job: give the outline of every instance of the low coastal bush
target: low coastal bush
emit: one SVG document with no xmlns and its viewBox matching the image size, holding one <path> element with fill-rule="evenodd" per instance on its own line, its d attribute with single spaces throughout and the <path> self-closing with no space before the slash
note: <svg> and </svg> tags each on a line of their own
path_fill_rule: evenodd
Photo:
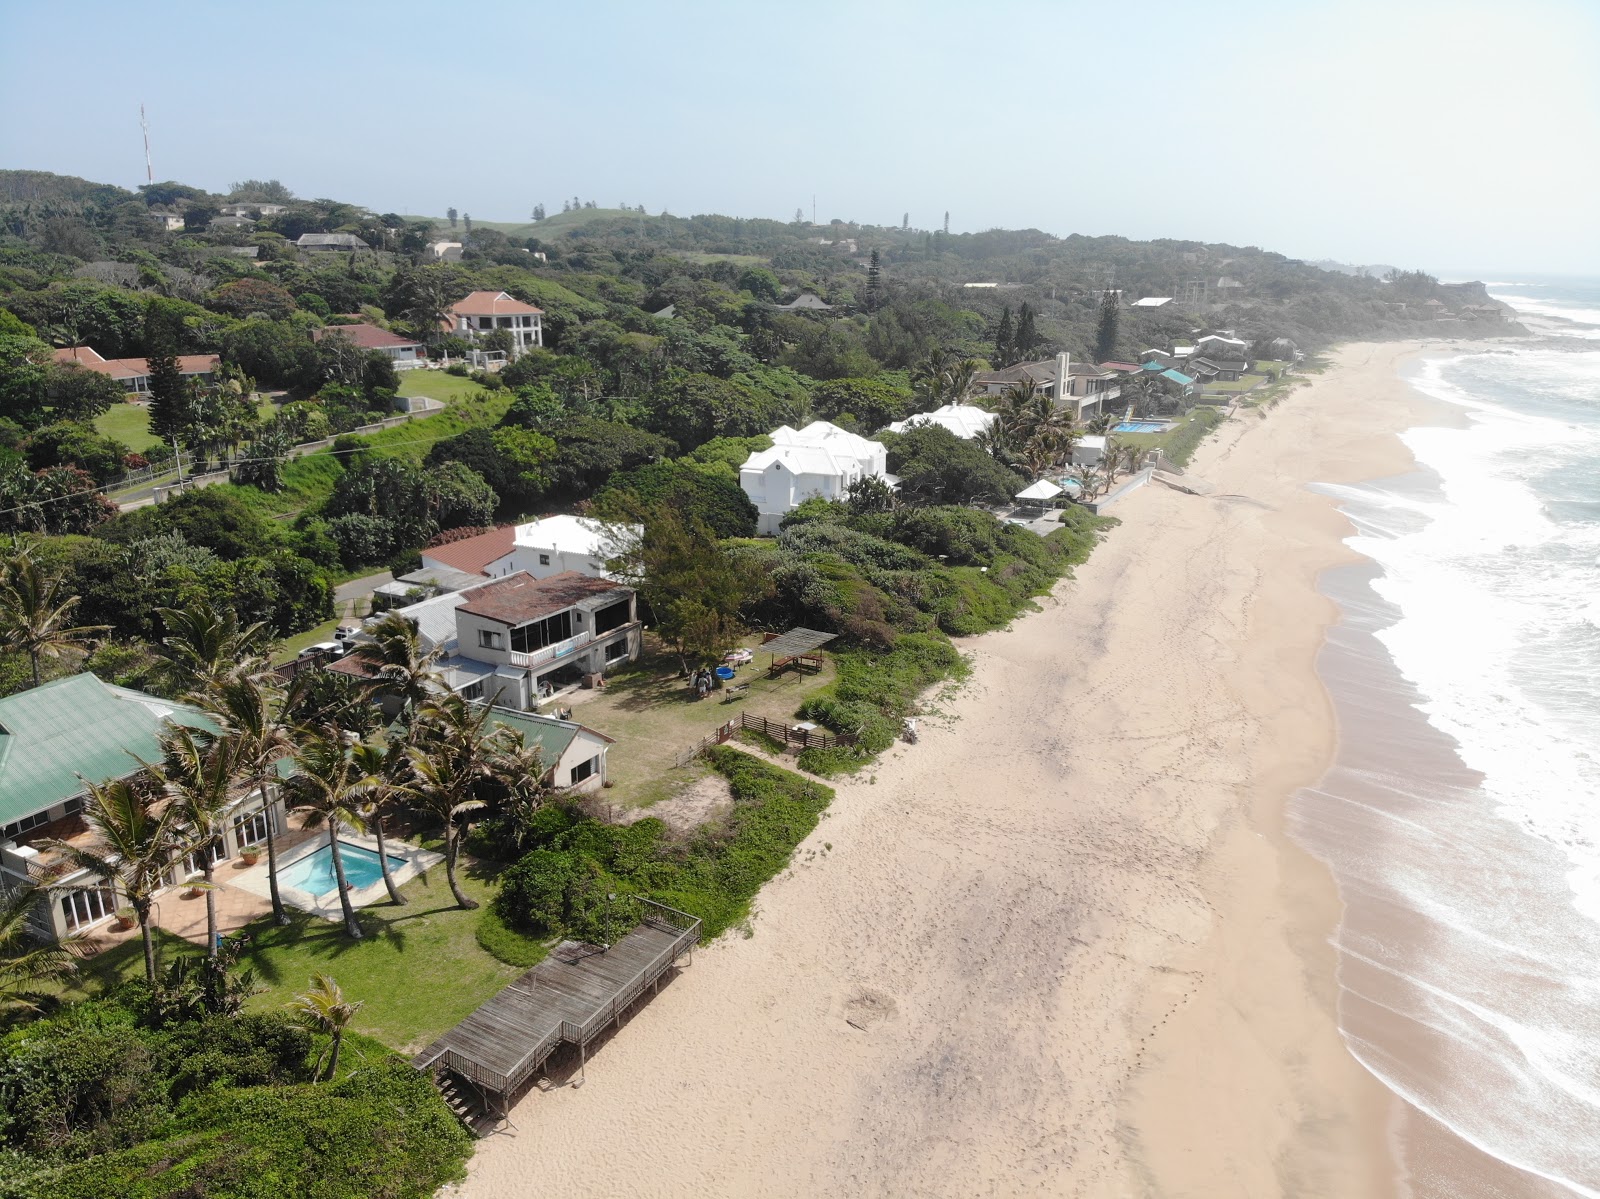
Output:
<svg viewBox="0 0 1600 1199">
<path fill-rule="evenodd" d="M 964 658 L 948 640 L 936 634 L 909 634 L 900 636 L 886 653 L 848 647 L 833 654 L 838 674 L 836 681 L 806 701 L 799 710 L 801 716 L 818 722 L 837 733 L 855 737 L 859 756 L 875 755 L 890 747 L 898 736 L 903 718 L 915 712 L 919 695 L 929 687 L 944 680 L 964 678 L 969 668 Z M 839 755 L 811 759 L 815 763 L 833 765 L 836 774 Z"/>
<path fill-rule="evenodd" d="M 1179 466 L 1187 465 L 1198 446 L 1223 419 L 1221 411 L 1216 408 L 1203 406 L 1197 408 L 1172 433 L 1166 443 L 1163 451 L 1166 457 Z"/>
<path fill-rule="evenodd" d="M 586 819 L 574 808 L 563 808 L 568 819 L 551 823 L 542 843 L 501 876 L 502 887 L 494 906 L 504 923 L 528 936 L 564 935 L 595 943 L 616 935 L 639 918 L 638 906 L 629 896 L 644 895 L 702 918 L 702 936 L 709 941 L 745 918 L 759 888 L 786 866 L 794 848 L 812 829 L 834 794 L 828 788 L 726 745 L 708 750 L 710 765 L 728 779 L 734 806 L 724 822 L 699 828 L 685 841 L 669 840 L 664 823 L 651 817 L 624 827 Z"/>
<path fill-rule="evenodd" d="M 856 748 L 841 746 L 825 748 L 807 748 L 797 756 L 797 765 L 806 772 L 823 777 L 832 777 L 840 774 L 853 773 L 869 763 L 871 758 Z"/>
</svg>

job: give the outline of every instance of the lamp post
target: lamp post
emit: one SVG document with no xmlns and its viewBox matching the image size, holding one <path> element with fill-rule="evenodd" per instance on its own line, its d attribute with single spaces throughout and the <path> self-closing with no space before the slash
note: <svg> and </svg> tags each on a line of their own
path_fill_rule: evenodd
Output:
<svg viewBox="0 0 1600 1199">
<path fill-rule="evenodd" d="M 612 944 L 610 914 L 611 910 L 610 906 L 612 901 L 616 899 L 615 893 L 608 892 L 605 896 L 604 918 L 605 934 L 605 950 L 609 950 Z"/>
</svg>

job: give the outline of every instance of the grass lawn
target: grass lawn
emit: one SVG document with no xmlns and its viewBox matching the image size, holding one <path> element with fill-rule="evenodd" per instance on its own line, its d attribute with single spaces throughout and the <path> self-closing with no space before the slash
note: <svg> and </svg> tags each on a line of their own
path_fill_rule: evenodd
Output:
<svg viewBox="0 0 1600 1199">
<path fill-rule="evenodd" d="M 743 267 L 766 265 L 770 260 L 763 256 L 729 253 L 695 252 L 671 251 L 671 256 L 686 260 L 699 265 L 707 265 L 713 262 L 726 261 Z"/>
<path fill-rule="evenodd" d="M 485 389 L 479 384 L 470 379 L 452 375 L 442 370 L 413 369 L 400 373 L 400 385 L 398 393 L 402 396 L 423 396 L 446 403 L 453 403 L 459 399 L 475 397 L 485 393 Z"/>
<path fill-rule="evenodd" d="M 249 1010 L 276 1010 L 306 989 L 312 972 L 326 972 L 338 982 L 348 999 L 364 1003 L 351 1027 L 406 1055 L 420 1050 L 523 972 L 495 960 L 476 943 L 480 911 L 455 908 L 441 864 L 401 888 L 409 904 L 398 908 L 385 901 L 358 912 L 366 937 L 357 943 L 346 939 L 340 924 L 295 911 L 290 925 L 279 929 L 268 917 L 249 926 L 254 942 L 239 964 L 254 971 L 259 992 L 248 1001 Z M 143 975 L 142 948 L 136 936 L 87 962 L 66 995 L 83 999 L 116 982 Z M 486 904 L 494 890 L 487 868 L 469 867 L 459 874 L 466 893 Z M 165 933 L 158 933 L 162 966 L 181 953 L 200 953 L 199 946 Z"/>
<path fill-rule="evenodd" d="M 140 403 L 123 402 L 115 405 L 96 419 L 94 425 L 98 432 L 122 442 L 135 452 L 142 452 L 157 444 L 158 439 L 150 434 L 148 405 Z M 257 410 L 263 420 L 270 419 L 276 412 L 276 406 L 271 399 L 262 398 Z"/>
<path fill-rule="evenodd" d="M 283 640 L 271 656 L 273 661 L 279 663 L 286 663 L 296 658 L 300 651 L 313 644 L 333 640 L 333 635 L 343 617 L 337 616 L 304 632 Z"/>
<path fill-rule="evenodd" d="M 1131 433 L 1114 435 L 1118 443 L 1135 446 L 1142 450 L 1156 448 L 1179 465 L 1185 465 L 1194 449 L 1209 431 L 1221 422 L 1221 413 L 1216 409 L 1200 405 L 1185 416 L 1179 417 L 1174 427 L 1162 433 Z"/>
<path fill-rule="evenodd" d="M 824 650 L 824 669 L 817 675 L 799 676 L 789 673 L 774 681 L 766 677 L 757 634 L 742 643 L 756 650 L 756 662 L 740 668 L 735 683 L 750 683 L 744 699 L 724 704 L 718 691 L 704 701 L 692 698 L 685 679 L 679 678 L 679 659 L 647 633 L 644 652 L 639 661 L 609 677 L 603 693 L 582 692 L 583 701 L 573 704 L 573 719 L 617 739 L 607 755 L 607 774 L 614 785 L 605 798 L 621 806 L 644 807 L 671 797 L 704 773 L 703 766 L 675 767 L 676 758 L 694 742 L 744 710 L 777 721 L 789 720 L 802 702 L 837 677 L 831 659 Z"/>
</svg>

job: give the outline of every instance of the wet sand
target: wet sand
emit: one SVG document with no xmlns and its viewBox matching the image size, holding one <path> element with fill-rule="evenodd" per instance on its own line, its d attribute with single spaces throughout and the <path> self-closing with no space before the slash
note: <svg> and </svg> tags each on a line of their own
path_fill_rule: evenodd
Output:
<svg viewBox="0 0 1600 1199">
<path fill-rule="evenodd" d="M 968 644 L 974 676 L 926 722 L 920 745 L 892 750 L 872 774 L 847 784 L 790 869 L 762 892 L 751 932 L 712 945 L 591 1058 L 585 1087 L 531 1093 L 513 1112 L 516 1129 L 482 1144 L 462 1192 L 484 1198 L 549 1191 L 569 1196 L 923 1195 L 1181 1196 L 1382 1196 L 1395 1192 L 1387 1135 L 1395 1101 L 1346 1051 L 1336 1025 L 1335 955 L 1329 940 L 1342 912 L 1329 872 L 1283 835 L 1287 797 L 1322 777 L 1333 756 L 1334 716 L 1314 663 L 1335 606 L 1316 589 L 1319 572 L 1348 558 L 1346 521 L 1306 482 L 1363 480 L 1406 470 L 1410 457 L 1392 433 L 1416 423 L 1420 402 L 1394 373 L 1406 345 L 1349 346 L 1333 368 L 1263 418 L 1247 411 L 1202 445 L 1189 472 L 1217 486 L 1207 499 L 1151 485 L 1116 505 L 1123 526 L 1034 614 Z"/>
</svg>

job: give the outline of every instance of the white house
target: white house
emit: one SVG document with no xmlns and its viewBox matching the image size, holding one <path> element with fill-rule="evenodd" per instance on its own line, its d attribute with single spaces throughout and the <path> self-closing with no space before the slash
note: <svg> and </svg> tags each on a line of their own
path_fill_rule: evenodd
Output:
<svg viewBox="0 0 1600 1199">
<path fill-rule="evenodd" d="M 491 714 L 491 723 L 513 729 L 521 734 L 525 745 L 538 748 L 545 769 L 544 780 L 549 786 L 562 789 L 586 791 L 604 787 L 607 778 L 606 754 L 615 739 L 579 723 L 533 713 L 514 712 L 497 706 Z"/>
<path fill-rule="evenodd" d="M 162 223 L 163 229 L 168 232 L 182 231 L 186 225 L 186 220 L 183 214 L 175 210 L 167 208 L 151 208 L 149 211 L 150 215 Z"/>
<path fill-rule="evenodd" d="M 896 481 L 886 471 L 886 447 L 824 421 L 817 421 L 798 431 L 784 425 L 772 433 L 773 448 L 752 453 L 740 469 L 740 484 L 758 510 L 758 533 L 775 535 L 784 516 L 809 498 L 843 500 L 851 485 L 863 477 L 877 476 L 892 484 Z"/>
<path fill-rule="evenodd" d="M 530 348 L 542 346 L 542 309 L 517 300 L 504 291 L 479 290 L 473 292 L 452 306 L 444 326 L 445 331 L 472 341 L 481 341 L 495 331 L 503 329 L 510 334 L 513 346 L 511 357 L 515 358 Z"/>
<path fill-rule="evenodd" d="M 617 554 L 619 541 L 643 534 L 642 526 L 610 524 L 589 518 L 559 513 L 516 526 L 510 552 L 485 564 L 481 573 L 498 578 L 523 570 L 538 580 L 568 571 L 598 579 L 610 579 L 614 577 L 606 568 L 607 560 Z"/>
<path fill-rule="evenodd" d="M 1069 409 L 1078 420 L 1107 411 L 1111 402 L 1121 396 L 1120 374 L 1092 363 L 1071 363 L 1068 353 L 1060 352 L 1054 358 L 1021 363 L 998 370 L 979 373 L 973 380 L 974 389 L 985 395 L 1002 396 L 1013 387 L 1031 380 L 1040 392 L 1053 400 L 1057 408 Z"/>
<path fill-rule="evenodd" d="M 463 253 L 463 243 L 456 241 L 443 240 L 429 243 L 427 249 L 433 261 L 446 261 L 457 262 L 461 260 Z"/>
<path fill-rule="evenodd" d="M 296 245 L 299 249 L 323 252 L 370 250 L 370 245 L 356 235 L 347 233 L 304 233 L 297 239 Z"/>
<path fill-rule="evenodd" d="M 921 425 L 934 425 L 945 428 L 959 438 L 971 439 L 989 428 L 997 418 L 995 414 L 973 405 L 961 404 L 949 404 L 932 411 L 913 415 L 902 421 L 894 422 L 887 426 L 888 432 L 901 433 Z"/>
</svg>

